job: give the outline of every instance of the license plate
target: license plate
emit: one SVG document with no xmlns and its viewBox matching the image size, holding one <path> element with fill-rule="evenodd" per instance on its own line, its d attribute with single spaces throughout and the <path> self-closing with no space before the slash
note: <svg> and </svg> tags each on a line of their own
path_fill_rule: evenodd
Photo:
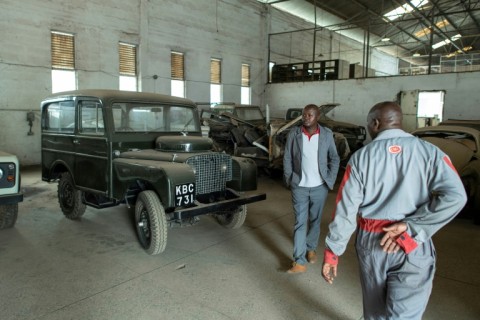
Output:
<svg viewBox="0 0 480 320">
<path fill-rule="evenodd" d="M 194 183 L 191 183 L 187 184 L 177 185 L 175 188 L 175 199 L 176 205 L 177 207 L 184 206 L 192 205 L 194 203 L 195 197 L 194 198 L 195 192 L 195 185 Z"/>
</svg>

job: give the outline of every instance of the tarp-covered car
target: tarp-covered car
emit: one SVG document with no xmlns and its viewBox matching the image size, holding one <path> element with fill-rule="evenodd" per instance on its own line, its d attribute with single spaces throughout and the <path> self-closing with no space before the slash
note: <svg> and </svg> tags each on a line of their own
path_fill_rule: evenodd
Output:
<svg viewBox="0 0 480 320">
<path fill-rule="evenodd" d="M 453 164 L 460 176 L 464 184 L 468 197 L 467 209 L 473 216 L 474 222 L 480 225 L 480 130 L 467 126 L 454 125 L 450 123 L 449 125 L 442 124 L 442 125 L 420 128 L 413 131 L 412 134 L 437 146 L 449 156 Z"/>
</svg>

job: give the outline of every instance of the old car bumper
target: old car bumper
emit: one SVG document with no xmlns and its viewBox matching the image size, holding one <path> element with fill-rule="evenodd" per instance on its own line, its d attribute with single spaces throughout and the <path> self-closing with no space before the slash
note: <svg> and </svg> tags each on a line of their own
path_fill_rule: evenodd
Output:
<svg viewBox="0 0 480 320">
<path fill-rule="evenodd" d="M 16 194 L 0 195 L 0 205 L 4 205 L 15 204 L 23 201 L 23 195 L 22 193 L 18 193 Z"/>
<path fill-rule="evenodd" d="M 174 211 L 173 215 L 175 219 L 185 219 L 200 215 L 212 213 L 219 214 L 224 214 L 230 212 L 236 208 L 242 205 L 255 202 L 261 201 L 266 199 L 266 193 L 258 194 L 241 195 L 230 189 L 228 189 L 228 195 L 227 199 L 211 203 L 202 203 L 196 202 L 195 206 L 187 208 L 180 208 Z"/>
</svg>

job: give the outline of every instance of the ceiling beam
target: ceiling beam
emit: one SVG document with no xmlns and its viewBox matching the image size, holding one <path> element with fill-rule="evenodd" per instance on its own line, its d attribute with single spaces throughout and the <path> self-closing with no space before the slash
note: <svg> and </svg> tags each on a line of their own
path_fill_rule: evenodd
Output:
<svg viewBox="0 0 480 320">
<path fill-rule="evenodd" d="M 465 10 L 469 16 L 476 26 L 479 32 L 480 32 L 480 24 L 476 18 L 472 13 L 472 9 L 469 5 L 468 8 L 466 7 L 465 6 Z M 462 3 L 465 3 L 465 1 L 462 1 Z"/>
<path fill-rule="evenodd" d="M 362 3 L 356 0 L 352 0 L 350 1 L 361 7 L 366 11 L 372 14 L 386 22 L 387 24 L 392 26 L 404 33 L 406 34 L 417 41 L 421 42 L 421 40 L 414 35 L 408 32 L 408 31 L 401 27 L 395 24 L 390 22 L 391 21 L 386 21 L 382 14 L 380 14 L 374 11 Z"/>
<path fill-rule="evenodd" d="M 412 13 L 413 12 L 414 12 L 421 17 L 420 22 L 426 27 L 431 27 L 432 29 L 431 31 L 438 35 L 440 35 L 444 37 L 444 39 L 448 39 L 452 45 L 463 53 L 465 53 L 462 48 L 461 48 L 446 34 L 432 21 L 420 11 L 417 7 L 412 4 L 410 0 L 405 0 L 413 9 Z M 400 6 L 399 2 L 395 0 L 396 3 Z M 430 50 L 433 51 L 432 47 Z M 437 30 L 437 32 L 434 31 Z"/>
</svg>

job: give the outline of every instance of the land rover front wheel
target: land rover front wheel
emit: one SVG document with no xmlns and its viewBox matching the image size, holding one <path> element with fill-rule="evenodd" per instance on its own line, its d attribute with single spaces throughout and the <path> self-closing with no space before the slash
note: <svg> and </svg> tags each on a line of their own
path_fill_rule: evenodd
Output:
<svg viewBox="0 0 480 320">
<path fill-rule="evenodd" d="M 86 205 L 83 202 L 83 198 L 84 196 L 83 191 L 76 189 L 71 176 L 69 172 L 65 172 L 61 174 L 61 176 L 58 185 L 58 191 L 57 189 L 59 203 L 62 211 L 66 218 L 74 220 L 80 218 L 84 213 L 86 209 Z"/>
<path fill-rule="evenodd" d="M 246 218 L 247 212 L 247 207 L 246 205 L 242 205 L 232 212 L 222 214 L 218 214 L 217 213 L 216 218 L 220 225 L 224 226 L 225 228 L 234 229 L 240 228 L 243 224 Z"/>
<path fill-rule="evenodd" d="M 9 204 L 7 205 L 1 205 L 0 208 L 0 229 L 4 229 L 13 227 L 17 219 L 18 211 L 18 204 Z"/>
<path fill-rule="evenodd" d="M 138 238 L 141 245 L 148 254 L 151 255 L 162 253 L 165 249 L 167 241 L 167 223 L 164 209 L 158 197 L 154 191 L 147 190 L 140 193 L 135 204 L 135 221 Z"/>
</svg>

